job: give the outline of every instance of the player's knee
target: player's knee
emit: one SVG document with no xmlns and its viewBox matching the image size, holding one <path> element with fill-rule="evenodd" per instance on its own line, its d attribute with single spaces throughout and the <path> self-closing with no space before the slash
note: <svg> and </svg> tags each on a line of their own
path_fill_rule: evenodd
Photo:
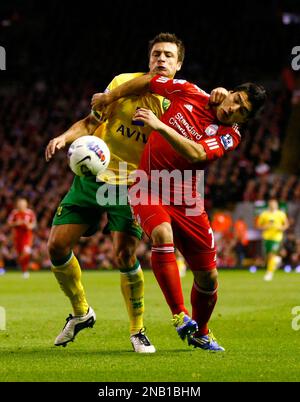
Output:
<svg viewBox="0 0 300 402">
<path fill-rule="evenodd" d="M 173 233 L 171 225 L 167 222 L 164 222 L 154 228 L 151 234 L 152 243 L 155 245 L 159 244 L 172 243 L 173 243 Z"/>
<path fill-rule="evenodd" d="M 215 290 L 218 286 L 218 273 L 216 269 L 215 270 L 204 272 L 194 272 L 194 278 L 196 283 L 202 290 L 207 291 L 211 291 Z"/>
<path fill-rule="evenodd" d="M 117 250 L 116 255 L 116 257 L 118 268 L 127 268 L 133 266 L 136 260 L 135 250 L 132 248 L 130 247 L 126 248 L 126 247 L 120 250 Z"/>
<path fill-rule="evenodd" d="M 47 244 L 48 248 L 48 252 L 51 259 L 61 259 L 63 258 L 70 253 L 71 250 L 70 245 L 65 242 L 63 238 L 56 236 L 50 236 L 50 237 Z"/>
</svg>

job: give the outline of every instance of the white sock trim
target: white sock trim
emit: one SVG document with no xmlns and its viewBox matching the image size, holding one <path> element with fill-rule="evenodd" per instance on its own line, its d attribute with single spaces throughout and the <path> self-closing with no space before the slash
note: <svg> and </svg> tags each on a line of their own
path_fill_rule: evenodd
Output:
<svg viewBox="0 0 300 402">
<path fill-rule="evenodd" d="M 172 246 L 164 246 L 160 247 L 152 246 L 152 252 L 169 253 L 174 253 L 174 247 Z"/>
<path fill-rule="evenodd" d="M 194 281 L 193 285 L 196 290 L 200 293 L 202 293 L 208 295 L 212 295 L 216 293 L 218 289 L 218 285 L 214 290 L 210 291 L 208 291 L 201 288 L 200 288 L 198 284 Z"/>
<path fill-rule="evenodd" d="M 138 271 L 141 270 L 141 266 L 140 263 L 136 269 L 125 272 L 121 272 L 120 270 L 120 274 L 127 275 L 128 275 L 128 276 L 137 274 Z"/>
<path fill-rule="evenodd" d="M 61 265 L 54 265 L 52 262 L 51 260 L 51 262 L 52 266 L 56 268 L 62 268 L 66 266 L 68 263 L 69 265 L 69 263 L 74 256 L 74 254 L 72 250 L 70 258 L 63 264 Z"/>
</svg>

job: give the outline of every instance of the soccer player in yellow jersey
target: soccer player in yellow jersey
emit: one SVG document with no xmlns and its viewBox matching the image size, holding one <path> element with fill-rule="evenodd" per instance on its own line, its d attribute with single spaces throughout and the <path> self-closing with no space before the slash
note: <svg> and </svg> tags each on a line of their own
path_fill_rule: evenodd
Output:
<svg viewBox="0 0 300 402">
<path fill-rule="evenodd" d="M 108 222 L 105 232 L 111 233 L 115 253 L 121 275 L 121 288 L 125 301 L 130 321 L 130 338 L 134 351 L 140 353 L 154 353 L 155 348 L 145 334 L 143 319 L 144 309 L 144 278 L 139 262 L 136 257 L 136 248 L 143 232 L 132 217 L 131 211 L 126 198 L 126 205 L 100 205 L 97 201 L 97 190 L 110 179 L 104 176 L 97 181 L 89 177 L 75 177 L 70 190 L 60 203 L 54 218 L 48 243 L 48 248 L 55 277 L 72 304 L 74 314 L 69 316 L 62 331 L 55 340 L 55 346 L 64 345 L 73 340 L 78 332 L 87 327 L 92 327 L 96 319 L 95 313 L 87 301 L 81 279 L 81 271 L 79 263 L 72 250 L 81 236 L 89 236 L 96 232 L 99 219 L 103 212 L 107 212 Z M 92 111 L 90 115 L 74 124 L 64 133 L 50 141 L 44 153 L 48 162 L 55 153 L 81 136 L 95 134 L 104 139 L 110 149 L 111 159 L 109 167 L 115 174 L 117 189 L 121 189 L 124 177 L 137 168 L 144 146 L 152 129 L 131 119 L 138 107 L 150 108 L 159 118 L 169 103 L 162 97 L 150 93 L 140 96 L 133 96 L 118 100 L 109 112 L 109 117 L 106 121 L 96 112 Z M 184 57 L 184 45 L 174 34 L 162 33 L 149 42 L 149 71 L 172 78 L 181 67 Z M 111 90 L 122 83 L 144 73 L 122 74 L 114 78 L 106 90 Z M 119 165 L 122 161 L 127 162 L 128 171 L 118 171 Z"/>
<path fill-rule="evenodd" d="M 273 275 L 279 264 L 281 259 L 278 255 L 279 249 L 283 238 L 283 234 L 285 230 L 289 227 L 288 219 L 286 213 L 279 209 L 277 200 L 271 199 L 268 203 L 268 209 L 262 212 L 258 217 L 257 224 L 258 228 L 262 230 L 262 236 L 264 244 L 264 248 L 266 257 L 266 263 L 267 265 L 264 280 L 269 281 L 273 280 Z"/>
</svg>

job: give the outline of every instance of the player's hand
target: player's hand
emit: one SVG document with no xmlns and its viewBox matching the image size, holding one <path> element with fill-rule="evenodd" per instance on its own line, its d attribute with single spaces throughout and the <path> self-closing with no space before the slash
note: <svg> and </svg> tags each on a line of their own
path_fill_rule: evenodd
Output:
<svg viewBox="0 0 300 402">
<path fill-rule="evenodd" d="M 138 108 L 140 109 L 137 109 L 133 117 L 133 120 L 136 120 L 144 122 L 147 125 L 154 130 L 159 130 L 161 127 L 161 122 L 151 110 L 143 108 Z"/>
<path fill-rule="evenodd" d="M 49 161 L 56 152 L 58 150 L 62 149 L 66 146 L 66 142 L 64 137 L 62 135 L 51 140 L 48 144 L 45 151 L 45 158 L 47 162 Z"/>
<path fill-rule="evenodd" d="M 221 104 L 226 97 L 227 97 L 229 93 L 226 89 L 222 87 L 220 87 L 213 89 L 211 92 L 209 100 L 209 105 L 217 105 Z"/>
<path fill-rule="evenodd" d="M 95 93 L 92 97 L 91 105 L 93 110 L 103 110 L 106 106 L 110 105 L 113 101 L 112 97 L 111 97 L 109 92 L 107 93 Z"/>
</svg>

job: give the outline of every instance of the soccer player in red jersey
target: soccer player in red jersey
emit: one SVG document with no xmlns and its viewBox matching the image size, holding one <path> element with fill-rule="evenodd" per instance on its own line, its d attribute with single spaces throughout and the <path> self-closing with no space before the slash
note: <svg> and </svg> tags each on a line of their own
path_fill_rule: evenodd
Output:
<svg viewBox="0 0 300 402">
<path fill-rule="evenodd" d="M 28 270 L 30 261 L 32 244 L 33 240 L 33 230 L 36 225 L 36 218 L 35 214 L 32 210 L 28 208 L 28 201 L 24 198 L 19 198 L 16 203 L 16 208 L 12 210 L 8 218 L 8 223 L 13 231 L 13 239 L 14 247 L 16 251 L 18 258 L 18 262 L 21 267 L 23 273 L 23 277 L 26 279 L 29 278 L 29 274 Z"/>
<path fill-rule="evenodd" d="M 129 194 L 134 213 L 144 230 L 152 240 L 152 268 L 174 317 L 173 322 L 179 335 L 183 339 L 187 338 L 189 344 L 206 350 L 223 351 L 207 326 L 217 300 L 217 283 L 216 251 L 213 234 L 207 214 L 198 201 L 200 197 L 197 190 L 197 174 L 211 162 L 221 157 L 227 152 L 234 150 L 242 140 L 237 125 L 244 123 L 250 118 L 263 106 L 266 96 L 264 88 L 252 83 L 240 85 L 226 95 L 218 105 L 213 106 L 209 105 L 209 95 L 195 85 L 183 80 L 174 80 L 159 76 L 145 75 L 126 83 L 108 94 L 93 96 L 92 106 L 100 108 L 121 97 L 148 90 L 166 97 L 171 101 L 171 105 L 160 120 L 148 109 L 138 109 L 133 119 L 140 120 L 152 127 L 153 131 L 144 149 L 139 169 L 146 174 L 146 178 L 138 171 L 139 181 L 131 188 Z M 192 319 L 185 307 L 174 250 L 174 245 L 178 248 L 186 260 L 194 275 L 194 281 L 191 293 Z M 174 174 L 175 179 L 169 182 L 169 193 L 167 199 L 163 192 L 165 185 L 158 181 L 166 174 Z M 178 180 L 178 171 L 184 180 Z M 195 203 L 191 209 L 193 199 Z"/>
</svg>

